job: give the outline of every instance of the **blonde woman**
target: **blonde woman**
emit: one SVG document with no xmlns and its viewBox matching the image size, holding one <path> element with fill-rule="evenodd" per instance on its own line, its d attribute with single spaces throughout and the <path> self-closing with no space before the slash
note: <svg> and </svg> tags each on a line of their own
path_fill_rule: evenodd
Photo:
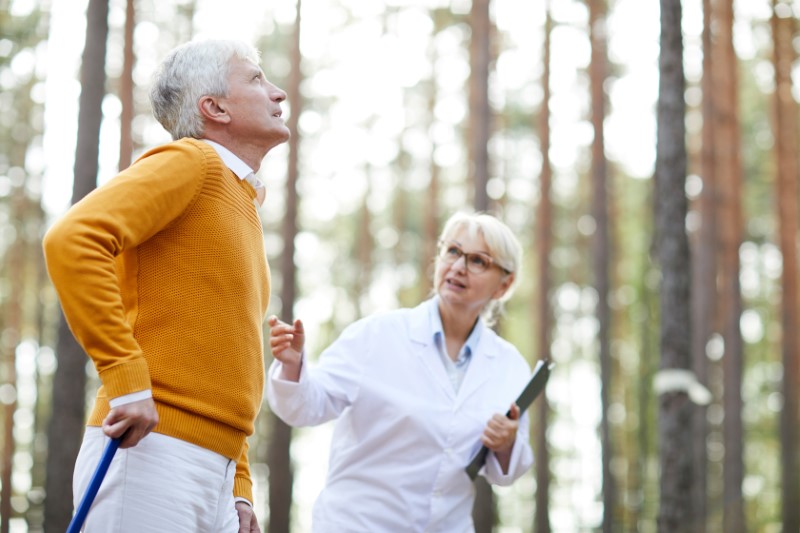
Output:
<svg viewBox="0 0 800 533">
<path fill-rule="evenodd" d="M 443 230 L 435 266 L 433 297 L 412 309 L 402 309 L 365 318 L 348 327 L 312 367 L 303 351 L 305 336 L 301 320 L 289 325 L 270 317 L 271 345 L 275 360 L 268 373 L 268 398 L 274 412 L 291 426 L 310 426 L 336 419 L 326 483 L 314 507 L 312 531 L 320 533 L 427 531 L 456 532 L 474 531 L 471 515 L 475 492 L 464 467 L 483 444 L 491 451 L 481 473 L 492 484 L 509 485 L 531 467 L 534 458 L 528 442 L 528 422 L 513 402 L 531 374 L 527 362 L 512 345 L 500 337 L 488 326 L 513 291 L 521 263 L 521 248 L 511 229 L 490 214 L 457 214 L 449 219 Z"/>
</svg>

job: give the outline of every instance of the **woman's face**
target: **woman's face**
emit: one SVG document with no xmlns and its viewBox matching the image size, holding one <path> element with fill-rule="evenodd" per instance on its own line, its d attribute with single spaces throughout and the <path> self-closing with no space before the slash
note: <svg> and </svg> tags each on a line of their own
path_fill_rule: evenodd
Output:
<svg viewBox="0 0 800 533">
<path fill-rule="evenodd" d="M 436 284 L 435 288 L 443 305 L 477 316 L 490 300 L 502 297 L 513 281 L 513 273 L 509 274 L 494 262 L 483 236 L 478 233 L 473 236 L 464 228 L 459 228 L 440 246 L 434 279 Z"/>
</svg>

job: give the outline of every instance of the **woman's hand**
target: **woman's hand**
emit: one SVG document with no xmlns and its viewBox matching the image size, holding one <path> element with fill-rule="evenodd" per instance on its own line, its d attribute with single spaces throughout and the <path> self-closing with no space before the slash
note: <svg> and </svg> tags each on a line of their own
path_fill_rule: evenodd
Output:
<svg viewBox="0 0 800 533">
<path fill-rule="evenodd" d="M 514 445 L 519 424 L 520 410 L 516 404 L 512 404 L 508 416 L 503 415 L 498 413 L 494 414 L 487 424 L 481 437 L 482 443 L 489 449 L 494 452 L 496 457 L 502 468 L 503 473 L 507 473 L 510 463 L 511 453 Z"/>
<path fill-rule="evenodd" d="M 282 363 L 281 378 L 291 381 L 299 381 L 303 350 L 305 339 L 304 328 L 301 320 L 295 319 L 293 326 L 286 324 L 273 315 L 269 317 L 268 322 L 270 329 L 270 346 L 273 356 Z"/>
</svg>

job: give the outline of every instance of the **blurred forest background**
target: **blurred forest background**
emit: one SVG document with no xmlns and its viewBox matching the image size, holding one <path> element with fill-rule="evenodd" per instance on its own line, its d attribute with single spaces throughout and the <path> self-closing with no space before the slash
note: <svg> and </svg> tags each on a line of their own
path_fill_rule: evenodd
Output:
<svg viewBox="0 0 800 533">
<path fill-rule="evenodd" d="M 800 516 L 797 212 L 800 0 L 275 0 L 268 2 L 237 0 L 0 0 L 0 404 L 2 408 L 0 532 L 64 532 L 72 511 L 71 475 L 86 410 L 97 386 L 96 374 L 65 326 L 42 263 L 41 236 L 55 217 L 146 149 L 169 139 L 150 114 L 147 93 L 153 68 L 169 48 L 196 37 L 235 37 L 250 40 L 261 50 L 266 76 L 290 94 L 284 109 L 294 138 L 268 155 L 260 173 L 269 190 L 261 215 L 274 282 L 270 313 L 304 318 L 315 355 L 351 321 L 374 311 L 414 305 L 428 295 L 435 238 L 444 219 L 457 209 L 491 210 L 515 229 L 527 252 L 522 284 L 497 328 L 533 362 L 547 356 L 557 363 L 547 393 L 530 410 L 537 465 L 511 488 L 479 487 L 474 514 L 478 532 L 799 532 Z M 251 446 L 258 515 L 266 533 L 309 531 L 311 503 L 324 480 L 330 427 L 290 431 L 264 407 Z"/>
</svg>

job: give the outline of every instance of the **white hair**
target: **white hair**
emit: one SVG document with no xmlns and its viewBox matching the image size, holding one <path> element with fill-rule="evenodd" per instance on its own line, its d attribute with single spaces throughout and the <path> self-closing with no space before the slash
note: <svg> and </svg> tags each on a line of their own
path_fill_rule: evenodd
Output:
<svg viewBox="0 0 800 533">
<path fill-rule="evenodd" d="M 259 52 L 252 46 L 242 41 L 234 40 L 196 40 L 184 44 L 172 50 L 164 59 L 156 72 L 150 94 L 150 99 L 154 115 L 175 140 L 185 137 L 201 138 L 205 130 L 204 122 L 198 107 L 199 100 L 204 96 L 226 96 L 228 92 L 228 76 L 232 58 L 238 58 L 259 63 Z"/>
</svg>

